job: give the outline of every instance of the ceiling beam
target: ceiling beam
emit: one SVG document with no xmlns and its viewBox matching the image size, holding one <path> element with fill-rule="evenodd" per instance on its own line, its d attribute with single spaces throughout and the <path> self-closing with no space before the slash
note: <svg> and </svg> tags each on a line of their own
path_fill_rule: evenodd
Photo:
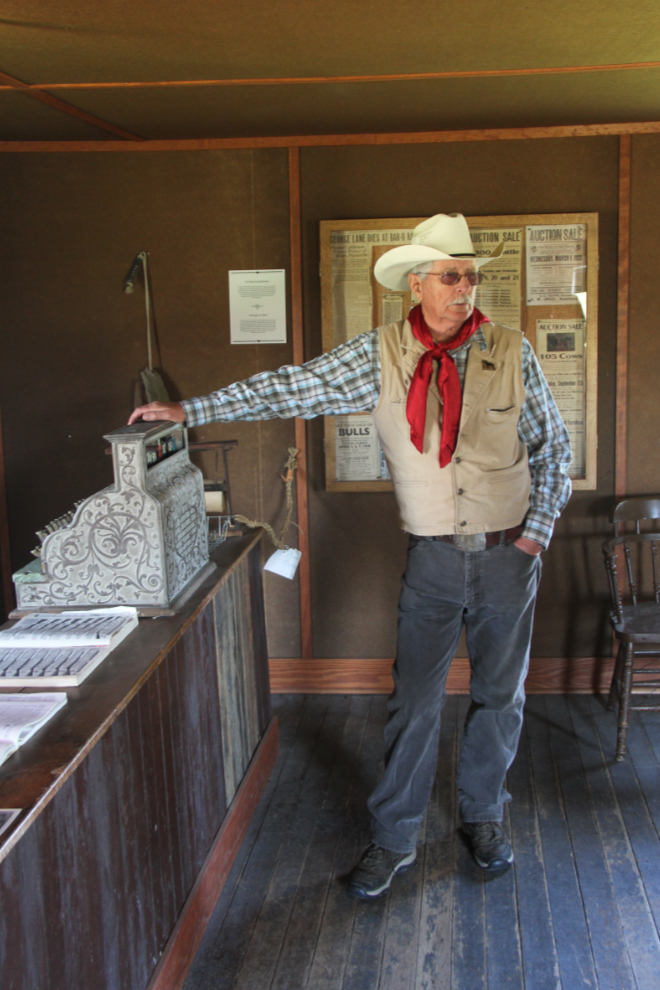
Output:
<svg viewBox="0 0 660 990">
<path fill-rule="evenodd" d="M 630 135 L 660 133 L 660 120 L 651 122 L 578 125 L 450 131 L 313 135 L 293 136 L 152 140 L 129 144 L 122 141 L 0 141 L 0 152 L 33 152 L 38 153 L 61 152 L 155 152 L 339 146 L 371 146 L 493 141 Z"/>
<path fill-rule="evenodd" d="M 37 90 L 85 90 L 205 87 L 229 87 L 252 86 L 332 84 L 383 82 L 429 81 L 447 79 L 455 79 L 530 76 L 606 72 L 660 68 L 660 61 L 560 67 L 451 71 L 403 74 L 384 74 L 306 77 L 239 78 L 196 80 L 61 83 L 20 84 L 0 85 L 0 89 L 20 88 L 24 91 Z"/>
<path fill-rule="evenodd" d="M 33 85 L 27 84 L 5 73 L 0 70 L 0 80 L 6 85 L 2 88 L 16 90 L 51 107 L 122 138 L 134 142 L 142 142 L 143 139 L 108 122 L 55 97 Z"/>
</svg>

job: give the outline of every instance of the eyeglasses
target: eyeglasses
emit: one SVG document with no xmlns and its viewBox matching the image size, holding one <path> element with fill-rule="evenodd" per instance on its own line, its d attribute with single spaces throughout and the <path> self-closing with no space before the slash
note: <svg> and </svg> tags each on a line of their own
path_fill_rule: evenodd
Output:
<svg viewBox="0 0 660 990">
<path fill-rule="evenodd" d="M 474 287 L 482 283 L 484 276 L 480 271 L 472 271 L 464 273 L 460 273 L 455 271 L 448 271 L 441 273 L 427 273 L 430 275 L 440 278 L 443 284 L 450 286 L 457 285 L 464 276 L 466 278 L 470 286 Z"/>
</svg>

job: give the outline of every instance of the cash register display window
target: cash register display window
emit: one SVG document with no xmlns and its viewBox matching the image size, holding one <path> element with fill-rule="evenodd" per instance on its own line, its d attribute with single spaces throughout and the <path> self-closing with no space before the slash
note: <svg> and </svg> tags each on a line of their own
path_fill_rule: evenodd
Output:
<svg viewBox="0 0 660 990">
<path fill-rule="evenodd" d="M 185 448 L 185 441 L 183 428 L 160 437 L 146 445 L 145 449 L 146 461 L 146 465 L 148 469 L 152 467 Z"/>
</svg>

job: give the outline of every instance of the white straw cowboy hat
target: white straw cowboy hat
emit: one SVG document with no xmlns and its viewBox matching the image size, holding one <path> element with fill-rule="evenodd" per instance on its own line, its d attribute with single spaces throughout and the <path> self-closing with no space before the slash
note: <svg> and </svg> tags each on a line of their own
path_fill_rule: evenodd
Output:
<svg viewBox="0 0 660 990">
<path fill-rule="evenodd" d="M 493 253 L 486 257 L 477 258 L 474 249 L 465 217 L 461 214 L 438 214 L 422 222 L 414 228 L 411 243 L 394 248 L 382 255 L 377 261 L 374 268 L 374 275 L 379 283 L 390 290 L 403 291 L 408 290 L 408 274 L 417 266 L 426 262 L 457 259 L 474 259 L 474 264 L 478 269 L 500 255 L 503 249 L 503 243 L 499 244 Z"/>
</svg>

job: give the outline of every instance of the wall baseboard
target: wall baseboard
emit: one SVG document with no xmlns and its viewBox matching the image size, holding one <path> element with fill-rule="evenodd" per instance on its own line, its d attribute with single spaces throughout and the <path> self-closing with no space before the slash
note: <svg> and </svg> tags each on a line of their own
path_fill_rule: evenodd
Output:
<svg viewBox="0 0 660 990">
<path fill-rule="evenodd" d="M 272 693 L 367 694 L 388 694 L 392 691 L 391 659 L 270 659 L 269 664 Z M 595 658 L 532 658 L 526 684 L 527 694 L 605 693 L 609 690 L 614 661 L 612 657 Z M 469 694 L 469 661 L 465 658 L 455 658 L 448 677 L 447 690 L 449 694 Z"/>
<path fill-rule="evenodd" d="M 277 719 L 273 717 L 254 755 L 223 822 L 217 834 L 147 987 L 147 990 L 181 990 L 215 906 L 276 761 L 279 749 Z"/>
</svg>

